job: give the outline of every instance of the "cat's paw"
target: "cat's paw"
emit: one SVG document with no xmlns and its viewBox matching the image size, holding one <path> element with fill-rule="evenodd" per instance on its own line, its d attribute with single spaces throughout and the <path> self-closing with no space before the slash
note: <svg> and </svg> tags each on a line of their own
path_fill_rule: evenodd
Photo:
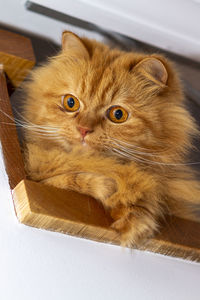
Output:
<svg viewBox="0 0 200 300">
<path fill-rule="evenodd" d="M 152 238 L 157 228 L 157 225 L 154 219 L 150 218 L 147 216 L 141 215 L 141 217 L 138 216 L 138 212 L 133 210 L 130 212 L 125 213 L 123 209 L 123 213 L 119 218 L 115 219 L 114 223 L 110 226 L 120 234 L 120 241 L 122 246 L 129 247 L 137 247 L 142 246 L 148 243 L 149 239 Z"/>
</svg>

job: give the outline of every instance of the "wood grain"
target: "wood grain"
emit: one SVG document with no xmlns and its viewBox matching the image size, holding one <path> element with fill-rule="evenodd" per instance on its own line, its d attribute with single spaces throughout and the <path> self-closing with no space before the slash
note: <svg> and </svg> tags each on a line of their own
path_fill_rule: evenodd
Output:
<svg viewBox="0 0 200 300">
<path fill-rule="evenodd" d="M 13 191 L 13 197 L 18 218 L 20 222 L 27 225 L 39 228 L 56 231 L 69 234 L 102 242 L 107 242 L 115 244 L 119 244 L 119 238 L 115 231 L 110 228 L 112 221 L 111 217 L 106 213 L 102 205 L 90 197 L 73 192 L 51 187 L 35 182 L 24 180 L 17 185 Z M 161 231 L 155 238 L 150 240 L 147 244 L 139 249 L 151 251 L 159 253 L 193 260 L 200 261 L 200 223 L 180 219 L 176 217 L 169 217 L 161 226 Z"/>
<path fill-rule="evenodd" d="M 34 53 L 32 48 L 31 41 L 27 38 L 23 36 L 3 30 L 0 30 L 0 63 L 3 64 L 6 74 L 14 87 L 19 86 L 35 63 Z"/>
<path fill-rule="evenodd" d="M 8 94 L 5 75 L 4 76 L 3 70 L 0 69 L 0 136 L 5 164 L 7 173 L 9 177 L 9 181 L 11 188 L 14 188 L 20 181 L 26 177 L 24 169 L 24 166 L 22 157 L 19 143 L 16 129 L 14 121 L 11 107 Z M 8 114 L 11 118 L 11 119 L 7 116 Z"/>
<path fill-rule="evenodd" d="M 102 205 L 90 197 L 85 195 L 82 195 L 72 191 L 68 191 L 44 185 L 33 181 L 23 180 L 17 185 L 13 191 L 13 197 L 17 214 L 19 221 L 24 224 L 36 227 L 60 232 L 104 242 L 112 242 L 117 243 L 117 234 L 112 230 L 110 228 L 112 221 L 111 217 L 106 213 Z"/>
</svg>

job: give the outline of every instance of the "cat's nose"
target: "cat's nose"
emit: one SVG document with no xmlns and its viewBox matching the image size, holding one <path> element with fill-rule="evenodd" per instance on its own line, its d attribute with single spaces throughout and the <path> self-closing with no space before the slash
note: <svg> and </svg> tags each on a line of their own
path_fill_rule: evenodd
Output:
<svg viewBox="0 0 200 300">
<path fill-rule="evenodd" d="M 81 134 L 83 138 L 89 133 L 93 132 L 94 131 L 88 128 L 78 127 L 77 128 Z"/>
</svg>

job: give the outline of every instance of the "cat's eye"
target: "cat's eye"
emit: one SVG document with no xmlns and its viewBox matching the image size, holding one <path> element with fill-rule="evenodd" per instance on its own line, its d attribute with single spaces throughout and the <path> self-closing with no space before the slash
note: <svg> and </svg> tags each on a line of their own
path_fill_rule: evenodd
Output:
<svg viewBox="0 0 200 300">
<path fill-rule="evenodd" d="M 113 106 L 109 108 L 107 112 L 107 116 L 112 122 L 117 123 L 122 123 L 126 121 L 128 117 L 128 113 L 123 107 L 119 106 Z"/>
<path fill-rule="evenodd" d="M 79 110 L 80 106 L 80 103 L 78 99 L 74 96 L 70 94 L 65 94 L 67 95 L 62 96 L 62 104 L 66 111 L 70 112 L 74 112 Z"/>
</svg>

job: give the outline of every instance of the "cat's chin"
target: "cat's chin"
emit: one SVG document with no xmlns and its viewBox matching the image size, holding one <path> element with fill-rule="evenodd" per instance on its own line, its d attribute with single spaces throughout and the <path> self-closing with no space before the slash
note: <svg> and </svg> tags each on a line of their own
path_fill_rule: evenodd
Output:
<svg viewBox="0 0 200 300">
<path fill-rule="evenodd" d="M 83 141 L 82 144 L 82 148 L 86 150 L 90 150 L 100 153 L 105 152 L 105 149 L 101 148 L 103 147 L 98 144 L 90 141 Z"/>
<path fill-rule="evenodd" d="M 81 143 L 83 147 L 88 147 L 89 145 L 83 140 Z"/>
<path fill-rule="evenodd" d="M 85 150 L 87 150 L 92 149 L 91 145 L 84 140 L 72 140 L 74 141 L 70 141 L 66 142 L 66 149 L 70 149 L 70 150 L 75 147 L 81 148 Z"/>
<path fill-rule="evenodd" d="M 91 150 L 98 151 L 102 152 L 101 151 L 98 146 L 98 145 L 92 142 L 87 140 L 74 139 L 72 140 L 66 140 L 62 142 L 62 145 L 66 152 L 70 152 L 73 148 L 78 148 L 83 150 L 86 151 Z"/>
<path fill-rule="evenodd" d="M 85 140 L 81 140 L 83 141 L 79 142 L 79 144 L 84 151 L 88 151 L 90 150 L 95 151 L 99 151 L 98 147 L 95 144 Z"/>
<path fill-rule="evenodd" d="M 83 140 L 83 142 L 82 140 L 80 144 L 81 148 L 85 151 L 92 150 L 97 150 L 94 146 L 87 142 L 88 141 Z"/>
</svg>

